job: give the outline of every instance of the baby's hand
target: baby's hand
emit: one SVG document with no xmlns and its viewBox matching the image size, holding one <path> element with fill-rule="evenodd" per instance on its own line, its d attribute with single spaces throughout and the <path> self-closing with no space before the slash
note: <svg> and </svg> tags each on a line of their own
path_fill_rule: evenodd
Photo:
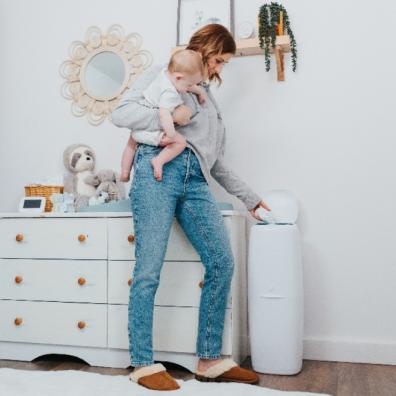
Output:
<svg viewBox="0 0 396 396">
<path fill-rule="evenodd" d="M 200 86 L 197 86 L 196 91 L 197 96 L 198 94 L 198 100 L 200 104 L 204 104 L 206 100 L 206 94 L 205 89 Z"/>
<path fill-rule="evenodd" d="M 206 99 L 206 97 L 204 93 L 200 94 L 198 94 L 198 100 L 201 105 L 205 103 Z"/>
<path fill-rule="evenodd" d="M 206 99 L 206 93 L 204 88 L 198 85 L 194 85 L 190 90 L 190 91 L 198 96 L 198 100 L 200 104 L 201 104 L 205 103 Z"/>
</svg>

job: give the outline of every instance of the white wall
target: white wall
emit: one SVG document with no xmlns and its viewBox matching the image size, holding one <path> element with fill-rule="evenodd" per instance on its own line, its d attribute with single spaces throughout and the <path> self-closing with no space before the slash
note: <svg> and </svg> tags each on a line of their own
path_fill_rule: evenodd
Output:
<svg viewBox="0 0 396 396">
<path fill-rule="evenodd" d="M 396 299 L 395 233 L 391 228 L 396 221 L 395 200 L 396 189 L 391 175 L 396 166 L 394 127 L 394 97 L 391 87 L 395 87 L 395 54 L 392 49 L 394 2 L 383 0 L 375 2 L 380 14 L 374 13 L 367 0 L 319 2 L 311 0 L 286 1 L 282 3 L 288 8 L 299 49 L 298 73 L 292 74 L 287 58 L 286 82 L 275 82 L 275 71 L 265 73 L 263 56 L 236 58 L 224 70 L 224 84 L 217 93 L 228 131 L 227 156 L 238 174 L 259 193 L 276 188 L 293 189 L 301 204 L 300 227 L 303 240 L 305 288 L 305 358 L 387 363 L 396 364 L 396 320 L 394 306 Z M 120 23 L 128 32 L 137 31 L 143 36 L 144 48 L 152 52 L 156 63 L 165 62 L 176 37 L 176 0 L 112 0 L 57 1 L 49 0 L 0 0 L 0 46 L 2 53 L 0 65 L 0 180 L 1 184 L 0 211 L 14 211 L 26 183 L 63 172 L 61 158 L 63 150 L 69 144 L 81 141 L 91 144 L 98 155 L 98 168 L 108 167 L 118 169 L 120 155 L 128 133 L 106 122 L 100 127 L 90 126 L 84 118 L 72 117 L 69 104 L 60 94 L 59 66 L 67 57 L 68 45 L 74 40 L 83 39 L 87 26 L 97 25 L 103 29 L 114 23 Z M 253 6 L 262 3 L 256 0 L 237 0 L 237 17 Z M 214 190 L 219 199 L 230 199 L 217 185 Z"/>
</svg>

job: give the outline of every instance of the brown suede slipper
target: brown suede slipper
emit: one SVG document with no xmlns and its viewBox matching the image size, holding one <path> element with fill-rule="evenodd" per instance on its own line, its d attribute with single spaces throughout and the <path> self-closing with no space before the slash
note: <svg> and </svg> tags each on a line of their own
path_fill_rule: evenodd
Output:
<svg viewBox="0 0 396 396">
<path fill-rule="evenodd" d="M 212 366 L 203 372 L 197 370 L 195 377 L 198 381 L 207 382 L 235 382 L 249 384 L 256 384 L 259 382 L 259 378 L 257 374 L 253 371 L 239 367 L 233 360 L 229 359 L 225 359 L 220 362 Z"/>
<path fill-rule="evenodd" d="M 176 390 L 180 388 L 180 387 L 174 378 L 170 374 L 166 372 L 166 368 L 162 364 L 158 363 L 153 365 L 143 367 L 138 370 L 133 372 L 129 375 L 129 379 L 134 382 L 138 383 L 140 385 L 152 390 L 165 391 Z"/>
</svg>

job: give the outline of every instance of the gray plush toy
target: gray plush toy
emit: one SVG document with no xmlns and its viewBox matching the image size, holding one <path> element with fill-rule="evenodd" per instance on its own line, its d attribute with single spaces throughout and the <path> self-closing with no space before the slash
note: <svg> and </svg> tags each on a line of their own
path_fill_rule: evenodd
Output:
<svg viewBox="0 0 396 396">
<path fill-rule="evenodd" d="M 63 154 L 63 159 L 64 165 L 68 171 L 68 173 L 64 175 L 64 191 L 74 195 L 76 212 L 82 207 L 87 206 L 90 198 L 95 195 L 96 191 L 95 186 L 86 182 L 94 175 L 95 161 L 95 154 L 90 146 L 83 144 L 73 144 L 66 148 Z"/>
<path fill-rule="evenodd" d="M 125 199 L 125 194 L 124 183 L 120 182 L 119 175 L 112 170 L 108 169 L 105 169 L 98 172 L 94 175 L 90 176 L 85 179 L 86 183 L 96 187 L 95 197 L 98 198 L 103 195 L 104 192 L 108 194 L 108 201 L 116 201 L 120 200 Z"/>
</svg>

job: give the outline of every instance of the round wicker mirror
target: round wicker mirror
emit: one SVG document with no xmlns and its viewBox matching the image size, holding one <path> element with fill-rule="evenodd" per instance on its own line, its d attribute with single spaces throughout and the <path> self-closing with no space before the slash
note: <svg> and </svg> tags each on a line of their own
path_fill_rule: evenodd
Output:
<svg viewBox="0 0 396 396">
<path fill-rule="evenodd" d="M 72 114 L 79 117 L 86 115 L 89 122 L 93 125 L 98 125 L 102 123 L 116 106 L 125 90 L 130 87 L 133 82 L 141 72 L 152 64 L 152 55 L 148 51 L 140 49 L 142 44 L 141 36 L 136 33 L 125 35 L 121 25 L 112 25 L 104 35 L 98 27 L 93 26 L 88 29 L 84 41 L 74 41 L 71 45 L 69 51 L 70 59 L 63 62 L 60 68 L 60 74 L 66 80 L 62 86 L 61 92 L 63 97 L 72 101 L 71 108 Z"/>
</svg>

